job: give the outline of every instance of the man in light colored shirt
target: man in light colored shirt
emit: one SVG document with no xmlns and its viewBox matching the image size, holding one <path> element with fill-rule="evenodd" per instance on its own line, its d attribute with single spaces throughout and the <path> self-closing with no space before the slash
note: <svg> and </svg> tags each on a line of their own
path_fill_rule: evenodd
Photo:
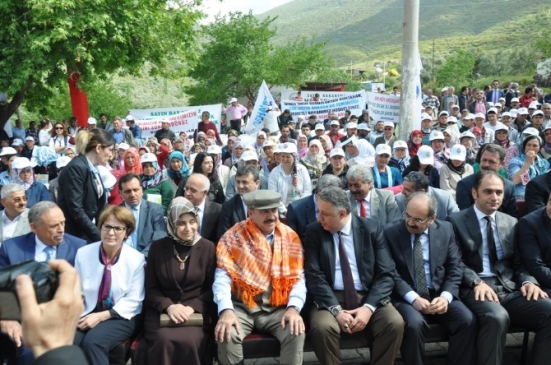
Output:
<svg viewBox="0 0 551 365">
<path fill-rule="evenodd" d="M 226 107 L 224 111 L 227 115 L 230 122 L 230 128 L 237 131 L 239 133 L 241 130 L 242 123 L 242 119 L 247 113 L 247 109 L 243 105 L 239 104 L 236 98 L 232 98 L 230 101 L 230 106 Z"/>
<path fill-rule="evenodd" d="M 242 340 L 255 329 L 272 334 L 281 342 L 280 364 L 302 364 L 305 326 L 300 313 L 306 299 L 306 290 L 303 266 L 303 249 L 297 234 L 278 220 L 278 209 L 281 198 L 279 193 L 268 190 L 256 190 L 243 195 L 243 200 L 248 208 L 248 219 L 235 225 L 222 236 L 217 246 L 217 266 L 213 288 L 214 299 L 220 316 L 215 329 L 215 338 L 218 344 L 218 357 L 222 365 L 243 363 Z M 241 242 L 249 242 L 245 246 Z"/>
<path fill-rule="evenodd" d="M 2 204 L 5 208 L 2 213 L 2 219 L 0 222 L 0 245 L 5 240 L 29 233 L 31 230 L 28 219 L 27 198 L 25 194 L 25 191 L 21 185 L 13 183 L 10 183 L 3 186 L 1 192 L 0 191 Z"/>
</svg>

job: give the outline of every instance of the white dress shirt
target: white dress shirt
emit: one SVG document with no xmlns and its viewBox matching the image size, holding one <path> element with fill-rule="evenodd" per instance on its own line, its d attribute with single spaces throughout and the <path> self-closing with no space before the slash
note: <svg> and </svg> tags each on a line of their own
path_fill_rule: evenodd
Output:
<svg viewBox="0 0 551 365">
<path fill-rule="evenodd" d="M 371 195 L 371 188 L 368 193 L 364 199 L 363 200 L 364 202 L 367 215 L 367 218 L 371 218 L 371 209 L 370 205 Z M 356 201 L 357 205 L 357 211 L 359 217 L 361 213 L 361 200 L 358 200 Z"/>
<path fill-rule="evenodd" d="M 46 250 L 49 247 L 55 248 L 54 249 L 55 254 L 53 258 L 55 259 L 57 255 L 57 246 L 50 246 L 46 245 L 40 241 L 40 239 L 35 234 L 35 261 L 40 262 L 45 262 L 49 260 L 48 254 Z"/>
<path fill-rule="evenodd" d="M 495 277 L 496 275 L 491 269 L 491 265 L 489 255 L 488 243 L 487 234 L 487 225 L 486 214 L 478 210 L 476 206 L 473 206 L 480 228 L 482 237 L 483 249 L 483 271 L 477 274 L 481 277 Z M 496 251 L 498 260 L 502 258 L 503 254 L 500 239 L 499 239 L 496 221 L 496 212 L 490 215 L 492 218 L 492 224 L 494 239 L 496 247 Z"/>
<path fill-rule="evenodd" d="M 4 210 L 2 214 L 3 224 L 3 239 L 6 240 L 12 238 L 15 231 L 16 227 L 22 216 L 22 214 L 20 214 L 13 219 L 15 220 L 10 220 L 8 216 L 6 215 L 5 210 Z M 1 241 L 0 244 L 1 246 Z"/>
</svg>

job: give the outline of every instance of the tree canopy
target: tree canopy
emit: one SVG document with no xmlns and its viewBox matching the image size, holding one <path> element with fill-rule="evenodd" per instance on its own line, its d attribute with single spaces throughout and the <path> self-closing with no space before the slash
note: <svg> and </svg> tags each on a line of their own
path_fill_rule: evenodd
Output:
<svg viewBox="0 0 551 365">
<path fill-rule="evenodd" d="M 202 14 L 196 7 L 200 0 L 150 0 L 146 1 L 120 0 L 5 0 L 0 3 L 0 18 L 2 22 L 0 35 L 0 90 L 8 93 L 9 101 L 0 105 L 0 126 L 4 124 L 25 99 L 27 107 L 36 108 L 49 100 L 59 87 L 66 85 L 68 76 L 74 72 L 79 72 L 85 89 L 87 83 L 108 78 L 115 73 L 138 75 L 145 61 L 149 62 L 151 74 L 165 74 L 192 65 L 196 57 L 196 25 Z"/>
<path fill-rule="evenodd" d="M 200 50 L 198 62 L 189 74 L 196 83 L 185 90 L 191 97 L 191 103 L 197 105 L 221 102 L 227 102 L 228 97 L 244 95 L 251 100 L 255 99 L 258 88 L 264 79 L 269 85 L 281 85 L 289 87 L 298 87 L 315 78 L 326 78 L 334 63 L 324 52 L 325 43 L 314 43 L 302 38 L 278 47 L 272 46 L 271 41 L 277 30 L 270 26 L 276 18 L 270 17 L 260 20 L 249 13 L 234 12 L 225 17 L 218 16 L 212 24 L 203 26 L 202 30 L 205 38 Z"/>
</svg>

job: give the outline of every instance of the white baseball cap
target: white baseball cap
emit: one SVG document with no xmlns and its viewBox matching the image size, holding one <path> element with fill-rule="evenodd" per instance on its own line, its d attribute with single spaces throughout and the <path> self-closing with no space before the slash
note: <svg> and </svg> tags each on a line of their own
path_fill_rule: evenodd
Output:
<svg viewBox="0 0 551 365">
<path fill-rule="evenodd" d="M 390 146 L 384 143 L 380 143 L 382 144 L 377 145 L 376 150 L 376 155 L 381 155 L 386 154 L 390 156 L 392 155 Z"/>
<path fill-rule="evenodd" d="M 509 129 L 509 127 L 504 124 L 500 122 L 499 121 L 496 125 L 496 128 L 495 126 L 494 131 L 503 130 L 508 131 Z"/>
<path fill-rule="evenodd" d="M 14 146 L 20 146 L 24 144 L 22 140 L 17 138 L 15 139 L 14 139 L 11 145 Z"/>
<path fill-rule="evenodd" d="M 258 161 L 258 156 L 256 152 L 254 151 L 246 150 L 248 151 L 244 151 L 240 159 L 240 161 Z"/>
<path fill-rule="evenodd" d="M 353 122 L 348 122 L 345 127 L 345 129 L 357 129 L 358 127 L 357 123 Z"/>
<path fill-rule="evenodd" d="M 393 145 L 393 149 L 401 148 L 405 148 L 407 149 L 408 147 L 406 142 L 402 140 L 396 140 Z"/>
<path fill-rule="evenodd" d="M 530 127 L 526 128 L 522 131 L 522 134 L 526 136 L 529 135 L 539 136 L 539 132 L 536 128 Z"/>
<path fill-rule="evenodd" d="M 422 121 L 425 120 L 432 120 L 431 116 L 430 115 L 426 113 L 422 113 L 421 115 L 421 119 Z"/>
<path fill-rule="evenodd" d="M 154 154 L 150 153 L 146 153 L 140 157 L 140 162 L 141 164 L 149 162 L 151 163 L 156 162 L 158 161 L 156 156 Z"/>
<path fill-rule="evenodd" d="M 434 152 L 430 146 L 426 146 L 424 145 L 418 148 L 417 154 L 420 163 L 424 165 L 434 165 Z"/>
<path fill-rule="evenodd" d="M 394 128 L 395 126 L 393 122 L 387 121 L 385 122 L 384 123 L 384 127 L 390 127 Z"/>
<path fill-rule="evenodd" d="M 33 141 L 34 143 L 35 139 L 31 136 L 27 136 L 25 139 L 25 141 Z"/>
<path fill-rule="evenodd" d="M 93 117 L 89 117 L 87 121 L 88 124 L 91 125 L 89 124 L 95 125 L 97 124 L 97 120 Z"/>
<path fill-rule="evenodd" d="M 541 105 L 538 101 L 532 101 L 529 105 L 528 109 L 537 109 L 538 106 Z"/>
<path fill-rule="evenodd" d="M 532 117 L 536 116 L 537 115 L 545 116 L 544 115 L 544 114 L 542 110 L 537 110 L 533 112 Z"/>
<path fill-rule="evenodd" d="M 345 154 L 342 148 L 333 148 L 330 152 L 329 157 L 331 158 L 335 156 L 340 156 L 345 157 Z"/>
<path fill-rule="evenodd" d="M 435 131 L 432 131 L 429 137 L 429 141 L 438 140 L 444 140 L 444 136 L 442 132 L 434 130 Z"/>
<path fill-rule="evenodd" d="M 475 118 L 479 118 L 486 119 L 486 116 L 482 113 L 478 112 L 480 113 L 476 113 L 475 116 Z"/>
<path fill-rule="evenodd" d="M 287 143 L 283 143 L 278 145 L 278 152 L 281 153 L 285 153 L 296 154 L 297 152 L 297 148 L 296 144 L 288 142 Z"/>
<path fill-rule="evenodd" d="M 452 124 L 456 124 L 457 122 L 457 118 L 453 116 L 449 116 L 448 120 L 447 118 L 447 123 L 450 124 L 450 123 Z"/>
<path fill-rule="evenodd" d="M 521 115 L 528 115 L 529 113 L 528 114 L 528 109 L 523 107 L 524 108 L 519 108 L 518 110 L 518 114 Z"/>
<path fill-rule="evenodd" d="M 125 151 L 129 149 L 130 147 L 127 143 L 123 142 L 117 145 L 117 149 L 125 150 Z"/>
<path fill-rule="evenodd" d="M 16 150 L 14 148 L 10 147 L 4 147 L 1 149 L 0 156 L 15 155 L 17 155 L 18 154 Z"/>
<path fill-rule="evenodd" d="M 362 123 L 358 124 L 358 130 L 360 130 L 371 131 L 371 130 L 368 125 L 367 123 Z"/>
<path fill-rule="evenodd" d="M 513 102 L 520 102 L 519 99 L 520 98 L 512 98 L 511 100 L 511 104 Z"/>
<path fill-rule="evenodd" d="M 446 111 L 444 110 L 440 112 L 438 116 L 439 116 L 439 117 L 443 115 L 447 115 L 448 117 L 449 113 Z"/>
<path fill-rule="evenodd" d="M 337 120 L 332 120 L 330 123 L 331 126 L 335 125 L 340 126 L 340 122 Z"/>
<path fill-rule="evenodd" d="M 450 153 L 450 159 L 452 160 L 465 161 L 466 157 L 466 149 L 463 145 L 459 144 L 456 144 L 451 148 Z"/>
<path fill-rule="evenodd" d="M 231 98 L 230 101 L 230 103 L 237 102 L 237 99 L 235 98 Z"/>
<path fill-rule="evenodd" d="M 466 131 L 462 133 L 461 134 L 459 138 L 461 140 L 463 138 L 476 138 L 474 134 L 473 133 L 469 131 Z"/>
<path fill-rule="evenodd" d="M 497 109 L 494 107 L 490 108 L 487 112 L 487 114 L 493 113 L 497 114 Z"/>
<path fill-rule="evenodd" d="M 262 148 L 271 147 L 269 146 L 274 146 L 276 145 L 275 142 L 270 139 L 267 139 L 264 143 L 262 147 Z"/>
<path fill-rule="evenodd" d="M 508 116 L 511 117 L 511 113 L 507 111 L 507 112 L 502 113 L 501 116 L 502 117 Z"/>
<path fill-rule="evenodd" d="M 213 144 L 209 146 L 208 146 L 207 150 L 207 154 L 215 154 L 217 155 L 222 153 L 220 146 Z"/>
<path fill-rule="evenodd" d="M 14 169 L 22 169 L 30 167 L 33 167 L 33 165 L 29 159 L 24 157 L 16 157 L 12 162 L 11 167 Z M 6 147 L 2 149 L 10 148 L 12 147 L 10 147 Z"/>
<path fill-rule="evenodd" d="M 324 125 L 320 123 L 319 123 L 315 125 L 315 130 L 325 130 Z"/>
</svg>

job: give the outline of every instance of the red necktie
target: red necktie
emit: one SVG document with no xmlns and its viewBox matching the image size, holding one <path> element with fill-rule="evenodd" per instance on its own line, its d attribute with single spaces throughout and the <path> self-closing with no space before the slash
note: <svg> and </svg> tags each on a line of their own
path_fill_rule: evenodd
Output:
<svg viewBox="0 0 551 365">
<path fill-rule="evenodd" d="M 360 216 L 364 218 L 367 218 L 367 212 L 364 199 L 359 201 L 360 205 Z"/>
</svg>

